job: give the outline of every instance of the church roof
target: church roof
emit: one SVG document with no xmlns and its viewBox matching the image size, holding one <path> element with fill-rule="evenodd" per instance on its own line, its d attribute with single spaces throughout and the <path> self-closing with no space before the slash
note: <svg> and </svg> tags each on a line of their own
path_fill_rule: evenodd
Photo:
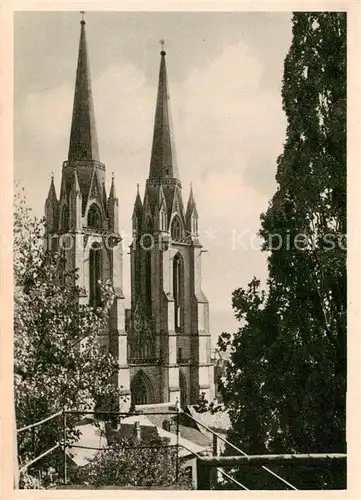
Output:
<svg viewBox="0 0 361 500">
<path fill-rule="evenodd" d="M 177 438 L 175 433 L 165 430 L 160 426 L 150 420 L 151 415 L 135 415 L 127 417 L 121 419 L 120 431 L 114 433 L 114 437 L 118 434 L 119 437 L 124 437 L 128 434 L 129 436 L 133 432 L 135 422 L 139 422 L 142 438 L 148 436 L 153 439 L 157 436 L 161 438 L 168 438 L 170 446 L 175 446 L 177 443 Z M 210 444 L 208 440 L 201 441 L 201 445 L 182 436 L 182 431 L 178 441 L 180 447 L 179 452 L 179 457 L 185 457 L 192 453 L 202 453 L 208 450 Z M 154 429 L 151 434 L 150 429 Z M 197 436 L 199 441 L 201 436 Z M 148 432 L 145 430 L 148 426 Z M 191 436 L 194 437 L 194 432 Z"/>
<path fill-rule="evenodd" d="M 67 449 L 67 453 L 72 455 L 72 459 L 75 464 L 80 467 L 88 464 L 90 460 L 94 459 L 98 452 L 96 449 L 87 449 L 90 448 L 107 448 L 107 440 L 105 436 L 105 428 L 104 423 L 100 422 L 100 430 L 91 420 L 88 422 L 86 421 L 78 423 L 75 427 L 81 432 L 73 447 L 71 446 Z"/>
<path fill-rule="evenodd" d="M 72 120 L 68 158 L 70 160 L 92 160 L 99 161 L 99 154 L 93 103 L 89 62 L 86 40 L 85 21 L 81 21 L 81 28 L 77 68 Z"/>
<path fill-rule="evenodd" d="M 179 179 L 179 176 L 176 161 L 171 118 L 168 87 L 167 76 L 166 62 L 165 58 L 166 52 L 162 49 L 161 56 L 157 99 L 154 125 L 153 140 L 150 165 L 149 179 L 174 178 Z"/>
<path fill-rule="evenodd" d="M 192 417 L 199 422 L 205 425 L 216 432 L 225 433 L 227 432 L 231 425 L 230 418 L 227 410 L 221 410 L 214 413 L 210 411 L 202 412 L 197 412 L 194 406 L 190 405 L 186 407 Z M 199 431 L 206 435 L 211 434 L 203 426 L 196 423 L 196 427 L 200 430 Z"/>
</svg>

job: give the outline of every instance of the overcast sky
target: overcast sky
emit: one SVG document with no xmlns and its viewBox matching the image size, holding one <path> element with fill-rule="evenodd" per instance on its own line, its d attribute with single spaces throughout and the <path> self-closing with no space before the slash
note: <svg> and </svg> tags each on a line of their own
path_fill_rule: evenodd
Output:
<svg viewBox="0 0 361 500">
<path fill-rule="evenodd" d="M 233 289 L 247 285 L 254 275 L 264 280 L 266 273 L 266 256 L 259 251 L 259 243 L 253 238 L 260 226 L 259 215 L 265 210 L 275 189 L 276 158 L 282 152 L 286 123 L 281 100 L 283 62 L 291 42 L 291 13 L 152 13 L 90 12 L 85 15 L 100 155 L 101 161 L 106 164 L 108 185 L 114 171 L 119 202 L 119 220 L 124 236 L 124 292 L 130 299 L 129 257 L 127 247 L 130 243 L 131 219 L 137 182 L 143 196 L 145 181 L 148 175 L 160 56 L 159 39 L 164 38 L 165 44 L 175 142 L 185 204 L 188 198 L 190 180 L 192 182 L 200 218 L 201 241 L 208 252 L 203 254 L 203 288 L 210 302 L 211 330 L 214 342 L 222 331 L 234 332 L 238 327 L 230 304 Z M 59 195 L 62 162 L 67 159 L 80 26 L 78 12 L 17 12 L 15 16 L 15 101 L 14 116 L 15 138 L 15 178 L 22 181 L 35 216 L 42 216 L 52 171 L 55 176 L 56 188 Z"/>
</svg>

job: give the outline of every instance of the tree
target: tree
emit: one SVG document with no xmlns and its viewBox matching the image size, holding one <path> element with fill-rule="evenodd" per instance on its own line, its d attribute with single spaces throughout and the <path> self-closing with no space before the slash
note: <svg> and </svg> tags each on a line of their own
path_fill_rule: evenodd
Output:
<svg viewBox="0 0 361 500">
<path fill-rule="evenodd" d="M 293 42 L 285 60 L 282 95 L 284 109 L 288 120 L 287 135 L 283 153 L 278 159 L 276 179 L 278 186 L 266 213 L 261 215 L 261 236 L 263 240 L 263 250 L 269 252 L 267 291 L 261 290 L 260 282 L 256 278 L 244 289 L 235 290 L 232 299 L 233 307 L 241 325 L 231 342 L 232 353 L 224 388 L 224 399 L 229 409 L 232 426 L 229 436 L 232 441 L 241 443 L 247 453 L 318 452 L 345 452 L 346 343 L 346 55 L 346 14 L 333 12 L 313 13 L 302 12 L 293 14 Z M 282 469 L 285 477 L 299 488 L 345 488 L 345 471 L 337 466 L 319 471 Z M 248 487 L 271 487 L 265 475 L 241 473 Z"/>
<path fill-rule="evenodd" d="M 103 306 L 95 310 L 87 305 L 81 305 L 78 301 L 80 290 L 76 283 L 76 270 L 67 272 L 64 279 L 60 279 L 63 272 L 63 262 L 59 253 L 44 250 L 44 222 L 32 217 L 23 195 L 18 192 L 15 198 L 14 223 L 14 383 L 17 429 L 50 416 L 66 407 L 73 410 L 92 409 L 96 400 L 113 401 L 118 397 L 118 392 L 112 380 L 118 369 L 118 362 L 110 354 L 101 349 L 97 336 L 107 325 L 109 309 L 113 300 L 112 287 L 106 283 L 102 285 Z M 19 457 L 23 464 L 55 445 L 63 436 L 62 420 L 58 418 L 48 422 L 39 427 L 18 434 Z M 55 468 L 55 482 L 59 470 L 59 454 L 53 453 L 33 465 L 28 471 L 34 474 L 43 473 L 50 467 Z M 73 442 L 79 434 L 75 427 L 77 417 L 67 417 L 67 442 Z"/>
<path fill-rule="evenodd" d="M 99 451 L 95 457 L 88 464 L 77 471 L 73 480 L 77 484 L 83 484 L 95 487 L 108 486 L 141 486 L 145 487 L 155 486 L 162 487 L 172 485 L 183 486 L 191 490 L 191 479 L 182 465 L 179 463 L 178 482 L 176 476 L 177 448 L 169 445 L 163 437 L 147 443 L 148 447 L 132 438 L 122 438 L 122 440 L 113 444 L 111 448 Z"/>
</svg>

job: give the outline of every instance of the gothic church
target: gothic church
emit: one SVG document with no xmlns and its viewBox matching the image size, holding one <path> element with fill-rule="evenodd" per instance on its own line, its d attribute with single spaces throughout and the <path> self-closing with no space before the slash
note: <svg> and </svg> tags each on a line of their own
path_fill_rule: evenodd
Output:
<svg viewBox="0 0 361 500">
<path fill-rule="evenodd" d="M 183 406 L 196 403 L 201 392 L 210 400 L 214 397 L 213 368 L 211 364 L 211 340 L 209 330 L 209 304 L 202 290 L 201 277 L 202 246 L 199 239 L 197 207 L 192 189 L 185 209 L 183 201 L 182 189 L 173 140 L 166 66 L 166 54 L 162 47 L 149 173 L 142 201 L 138 187 L 132 216 L 133 240 L 130 248 L 131 270 L 131 310 L 125 309 L 124 302 L 122 269 L 123 253 L 118 221 L 119 202 L 116 193 L 114 176 L 108 196 L 105 187 L 106 167 L 100 160 L 93 104 L 85 25 L 82 19 L 68 157 L 63 163 L 59 200 L 52 179 L 45 205 L 47 240 L 55 242 L 62 238 L 61 249 L 68 269 L 78 269 L 78 284 L 84 291 L 79 300 L 94 306 L 100 301 L 99 280 L 110 280 L 116 295 L 109 318 L 107 331 L 99 332 L 99 342 L 119 359 L 118 383 L 122 396 L 131 396 L 132 406 L 141 405 L 178 402 Z"/>
</svg>

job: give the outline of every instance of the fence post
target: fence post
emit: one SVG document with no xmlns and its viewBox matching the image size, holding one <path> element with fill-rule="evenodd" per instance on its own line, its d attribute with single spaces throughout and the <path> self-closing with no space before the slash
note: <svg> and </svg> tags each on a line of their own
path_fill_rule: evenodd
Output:
<svg viewBox="0 0 361 500">
<path fill-rule="evenodd" d="M 66 418 L 66 411 L 64 407 L 63 409 L 63 456 L 64 464 L 63 462 L 64 485 L 68 484 L 67 483 L 67 468 L 66 449 L 66 444 L 67 434 L 66 427 L 67 423 Z"/>
<path fill-rule="evenodd" d="M 197 475 L 197 458 L 192 458 L 191 462 L 192 474 L 192 486 L 194 490 L 198 490 Z"/>
<path fill-rule="evenodd" d="M 176 484 L 178 484 L 179 476 L 179 413 L 178 402 L 177 400 L 176 407 Z"/>
<path fill-rule="evenodd" d="M 217 435 L 213 434 L 213 439 L 212 452 L 213 456 L 217 456 L 218 454 L 218 448 Z"/>
<path fill-rule="evenodd" d="M 211 467 L 206 466 L 201 458 L 197 458 L 196 464 L 197 470 L 197 489 L 200 490 L 210 490 L 211 488 L 211 479 L 210 475 Z"/>
<path fill-rule="evenodd" d="M 210 489 L 216 489 L 217 484 L 218 482 L 218 473 L 217 468 L 213 467 L 211 468 L 210 469 Z M 218 444 L 217 435 L 213 434 L 212 453 L 213 457 L 218 455 Z"/>
</svg>

